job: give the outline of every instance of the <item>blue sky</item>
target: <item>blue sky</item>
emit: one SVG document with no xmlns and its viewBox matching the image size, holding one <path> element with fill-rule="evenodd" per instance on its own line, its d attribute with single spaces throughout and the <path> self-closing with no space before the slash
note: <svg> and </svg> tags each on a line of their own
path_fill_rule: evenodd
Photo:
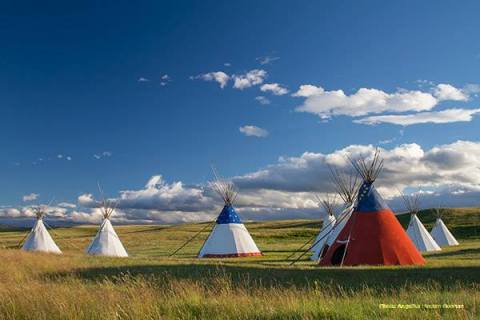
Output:
<svg viewBox="0 0 480 320">
<path fill-rule="evenodd" d="M 184 185 L 200 185 L 212 178 L 210 165 L 214 164 L 227 177 L 240 176 L 278 164 L 279 157 L 299 157 L 306 152 L 329 154 L 353 145 L 378 145 L 390 150 L 403 144 L 417 144 L 425 151 L 461 140 L 478 143 L 480 118 L 470 111 L 478 108 L 480 57 L 478 2 L 405 1 L 396 3 L 381 1 L 315 1 L 296 3 L 285 1 L 246 1 L 235 3 L 222 1 L 182 2 L 143 1 L 137 4 L 126 2 L 84 2 L 76 4 L 52 1 L 48 3 L 19 3 L 2 6 L 0 66 L 0 141 L 2 148 L 0 167 L 0 204 L 4 206 L 22 206 L 22 196 L 32 193 L 40 194 L 38 201 L 48 202 L 50 198 L 74 204 L 81 194 L 95 193 L 98 180 L 112 197 L 122 190 L 141 190 L 150 177 L 160 174 L 167 183 L 182 181 Z M 308 97 L 293 96 L 303 84 L 321 87 L 324 92 L 342 90 L 347 98 L 329 105 L 311 98 L 315 112 L 299 112 L 298 107 L 310 101 Z M 422 112 L 438 112 L 460 108 L 462 115 L 442 114 L 443 123 L 401 125 L 361 119 L 387 115 L 432 118 L 435 114 L 417 115 Z M 360 88 L 377 90 L 364 112 L 353 117 L 347 113 Z M 261 82 L 239 89 L 234 82 L 253 70 L 262 70 Z M 404 92 L 430 95 L 435 103 L 416 96 L 396 108 L 389 107 Z M 206 81 L 210 72 L 223 72 L 229 79 L 222 89 L 217 81 Z M 274 92 L 262 85 L 275 84 L 287 90 Z M 378 113 L 378 100 L 386 99 L 386 106 Z M 260 137 L 244 135 L 262 129 Z"/>
</svg>

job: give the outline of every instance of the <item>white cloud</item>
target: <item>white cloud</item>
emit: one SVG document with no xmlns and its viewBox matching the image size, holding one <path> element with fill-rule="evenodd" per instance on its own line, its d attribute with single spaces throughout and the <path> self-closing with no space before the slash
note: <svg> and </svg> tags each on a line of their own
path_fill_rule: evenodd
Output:
<svg viewBox="0 0 480 320">
<path fill-rule="evenodd" d="M 26 195 L 25 194 L 22 198 L 23 203 L 24 202 L 37 200 L 39 196 L 39 194 L 35 193 L 31 193 Z"/>
<path fill-rule="evenodd" d="M 426 151 L 416 144 L 405 144 L 389 149 L 381 149 L 381 154 L 385 162 L 384 170 L 380 176 L 376 185 L 387 198 L 397 195 L 398 191 L 410 187 L 420 188 L 449 189 L 453 188 L 480 191 L 480 142 L 458 141 L 454 143 L 435 147 Z M 346 170 L 352 168 L 346 157 L 356 158 L 362 156 L 371 158 L 375 151 L 375 147 L 370 145 L 352 145 L 328 154 L 307 152 L 298 157 L 282 158 L 276 163 L 254 172 L 232 178 L 241 191 L 250 190 L 274 190 L 288 192 L 317 192 L 321 193 L 333 191 L 328 166 L 332 166 Z"/>
<path fill-rule="evenodd" d="M 264 96 L 259 96 L 255 97 L 255 100 L 259 103 L 263 105 L 267 105 L 271 103 L 271 101 L 267 98 Z"/>
<path fill-rule="evenodd" d="M 234 75 L 232 77 L 234 82 L 233 86 L 234 88 L 242 90 L 253 86 L 258 85 L 263 83 L 267 75 L 267 71 L 260 69 L 253 69 L 244 74 Z"/>
<path fill-rule="evenodd" d="M 270 83 L 266 84 L 263 84 L 260 88 L 261 91 L 264 92 L 270 92 L 275 95 L 284 95 L 288 93 L 289 92 L 288 90 L 277 83 Z"/>
<path fill-rule="evenodd" d="M 318 87 L 314 85 L 310 85 L 309 84 L 305 85 L 301 85 L 296 93 L 292 94 L 292 96 L 297 97 L 309 97 L 315 95 L 319 95 L 323 93 L 324 93 L 325 90 L 321 87 Z"/>
<path fill-rule="evenodd" d="M 464 92 L 469 95 L 472 94 L 476 95 L 476 94 L 480 93 L 480 84 L 468 84 L 461 90 Z"/>
<path fill-rule="evenodd" d="M 355 120 L 353 121 L 356 123 L 370 125 L 374 125 L 382 123 L 387 123 L 406 126 L 417 124 L 431 123 L 440 124 L 456 122 L 467 122 L 472 121 L 473 115 L 479 113 L 480 109 L 448 109 L 443 111 L 433 112 L 422 112 L 413 114 L 399 115 L 388 115 L 372 116 Z"/>
<path fill-rule="evenodd" d="M 449 84 L 439 84 L 434 88 L 433 92 L 435 97 L 440 101 L 450 100 L 453 101 L 466 101 L 469 99 L 468 94 L 461 90 Z"/>
<path fill-rule="evenodd" d="M 357 116 L 362 116 L 374 113 L 382 113 L 388 111 L 392 112 L 421 111 L 427 111 L 436 106 L 438 101 L 432 94 L 415 90 L 411 91 L 402 90 L 392 93 L 387 93 L 381 90 L 376 89 L 362 88 L 350 95 L 346 95 L 343 90 L 325 91 L 322 87 L 318 87 L 311 85 L 303 85 L 293 96 L 301 97 L 305 97 L 303 104 L 297 107 L 296 111 L 316 114 L 322 118 L 327 118 L 338 115 Z"/>
<path fill-rule="evenodd" d="M 245 135 L 248 136 L 263 137 L 267 137 L 269 134 L 270 133 L 266 130 L 262 128 L 255 126 L 251 125 L 247 125 L 239 128 L 239 131 Z"/>
<path fill-rule="evenodd" d="M 93 157 L 94 158 L 98 160 L 105 158 L 111 157 L 113 155 L 112 152 L 108 151 L 103 151 L 103 152 L 98 154 L 94 154 Z"/>
<path fill-rule="evenodd" d="M 223 66 L 230 67 L 231 65 L 231 63 L 227 62 L 223 64 L 225 65 Z"/>
<path fill-rule="evenodd" d="M 150 80 L 144 77 L 141 77 L 136 81 L 141 82 L 149 82 Z"/>
<path fill-rule="evenodd" d="M 214 81 L 218 83 L 222 89 L 225 87 L 230 79 L 230 76 L 225 73 L 222 71 L 218 71 L 214 72 L 211 72 L 199 75 L 193 78 L 196 79 L 200 79 L 206 81 Z"/>
<path fill-rule="evenodd" d="M 266 65 L 270 64 L 275 61 L 280 59 L 279 57 L 271 56 L 265 56 L 261 57 L 257 57 L 256 60 L 257 61 L 261 64 L 259 65 Z"/>
</svg>

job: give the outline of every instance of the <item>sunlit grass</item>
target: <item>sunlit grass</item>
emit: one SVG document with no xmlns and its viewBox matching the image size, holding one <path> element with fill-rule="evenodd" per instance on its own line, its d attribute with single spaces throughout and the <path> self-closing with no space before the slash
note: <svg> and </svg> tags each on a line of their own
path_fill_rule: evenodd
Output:
<svg viewBox="0 0 480 320">
<path fill-rule="evenodd" d="M 305 259 L 292 266 L 284 259 L 319 230 L 320 224 L 315 221 L 283 221 L 246 224 L 265 256 L 254 258 L 218 260 L 196 260 L 195 256 L 207 234 L 208 230 L 173 258 L 170 254 L 205 224 L 174 226 L 119 226 L 115 228 L 132 257 L 125 259 L 104 258 L 86 256 L 83 251 L 97 230 L 93 226 L 55 229 L 52 234 L 65 254 L 59 256 L 21 252 L 17 247 L 25 232 L 1 230 L 0 238 L 0 274 L 0 319 L 208 319 L 212 318 L 231 319 L 373 319 L 377 318 L 392 319 L 478 319 L 480 295 L 480 233 L 476 224 L 478 210 L 460 209 L 445 216 L 444 220 L 451 229 L 459 231 L 460 246 L 448 248 L 438 253 L 427 255 L 427 265 L 423 267 L 384 267 L 320 268 Z M 380 309 L 379 304 L 461 304 L 464 309 Z M 430 223 L 427 211 L 422 219 Z"/>
</svg>

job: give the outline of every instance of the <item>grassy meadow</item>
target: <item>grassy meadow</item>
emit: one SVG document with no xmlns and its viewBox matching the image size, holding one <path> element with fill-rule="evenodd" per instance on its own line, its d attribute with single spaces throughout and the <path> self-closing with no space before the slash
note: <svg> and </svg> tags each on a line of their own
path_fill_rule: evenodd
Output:
<svg viewBox="0 0 480 320">
<path fill-rule="evenodd" d="M 18 251 L 18 244 L 25 235 L 25 230 L 0 228 L 0 319 L 276 319 L 480 319 L 480 209 L 448 209 L 442 218 L 460 242 L 460 246 L 447 248 L 438 253 L 426 255 L 428 265 L 421 267 L 362 267 L 320 268 L 308 260 L 308 255 L 293 266 L 285 259 L 317 232 L 321 224 L 317 221 L 294 220 L 247 223 L 247 227 L 264 255 L 263 257 L 199 260 L 194 257 L 208 234 L 209 228 L 174 257 L 168 256 L 187 239 L 203 228 L 206 224 L 193 224 L 173 226 L 116 226 L 117 231 L 131 257 L 123 259 L 86 256 L 83 251 L 97 230 L 95 226 L 84 226 L 54 229 L 51 234 L 65 254 L 59 256 Z M 420 213 L 419 217 L 430 230 L 435 218 L 429 210 Z M 391 305 L 404 304 L 404 309 L 380 308 L 380 304 Z M 408 216 L 399 216 L 402 225 L 408 223 Z"/>
</svg>

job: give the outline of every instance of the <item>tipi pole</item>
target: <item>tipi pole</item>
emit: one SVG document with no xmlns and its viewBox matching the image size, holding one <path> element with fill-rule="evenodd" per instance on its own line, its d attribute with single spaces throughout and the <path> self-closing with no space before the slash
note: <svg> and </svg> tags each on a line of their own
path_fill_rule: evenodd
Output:
<svg viewBox="0 0 480 320">
<path fill-rule="evenodd" d="M 285 259 L 288 260 L 297 253 L 301 251 L 302 251 L 302 249 L 314 239 L 319 235 L 317 234 L 316 234 L 312 237 L 306 242 L 298 249 L 296 250 Z M 324 237 L 323 237 L 317 241 L 312 245 L 305 251 L 303 252 L 307 252 L 318 244 Z M 322 229 L 326 228 L 337 222 L 338 221 L 333 221 L 335 222 L 331 222 L 324 227 L 323 225 L 322 228 Z M 333 231 L 331 230 L 324 236 L 328 236 Z M 339 220 L 343 220 L 343 218 Z"/>
<path fill-rule="evenodd" d="M 289 265 L 293 265 L 297 262 L 304 256 L 308 253 L 310 249 L 314 247 L 321 241 L 326 237 L 330 235 L 331 231 L 330 232 L 326 234 L 319 239 L 312 245 L 299 256 L 296 260 L 292 261 L 293 262 Z M 345 215 L 340 219 L 336 221 L 339 223 L 344 220 L 347 216 L 348 215 Z"/>
<path fill-rule="evenodd" d="M 294 256 L 297 253 L 301 251 L 302 251 L 302 249 L 314 239 L 315 239 L 316 236 L 318 236 L 318 234 L 315 234 L 315 235 L 308 239 L 307 242 L 306 242 L 300 247 L 292 253 L 286 258 L 286 260 L 290 260 L 290 258 Z"/>
<path fill-rule="evenodd" d="M 44 220 L 43 222 L 47 228 L 49 228 L 52 233 L 53 233 L 56 238 L 61 239 L 63 238 L 61 237 L 56 233 L 52 227 L 48 225 Z M 72 243 L 71 241 L 68 241 L 74 248 L 80 250 L 80 248 Z M 67 238 L 65 238 L 63 239 L 67 240 Z"/>
<path fill-rule="evenodd" d="M 27 237 L 31 234 L 32 230 L 30 230 L 22 239 L 19 243 L 18 245 L 19 249 L 23 244 Z"/>
<path fill-rule="evenodd" d="M 192 241 L 199 235 L 209 227 L 216 223 L 216 219 L 215 221 L 209 224 L 208 224 L 199 231 L 193 236 L 189 239 L 181 246 L 171 254 L 168 256 L 170 257 L 174 256 L 177 253 Z"/>
<path fill-rule="evenodd" d="M 351 238 L 351 234 L 353 230 L 353 228 L 355 221 L 356 216 L 353 216 L 353 212 L 352 214 L 352 225 L 350 226 L 349 235 L 347 239 L 347 244 L 346 242 L 345 248 L 340 265 L 340 267 L 342 267 L 345 259 L 349 244 L 350 244 Z"/>
</svg>

